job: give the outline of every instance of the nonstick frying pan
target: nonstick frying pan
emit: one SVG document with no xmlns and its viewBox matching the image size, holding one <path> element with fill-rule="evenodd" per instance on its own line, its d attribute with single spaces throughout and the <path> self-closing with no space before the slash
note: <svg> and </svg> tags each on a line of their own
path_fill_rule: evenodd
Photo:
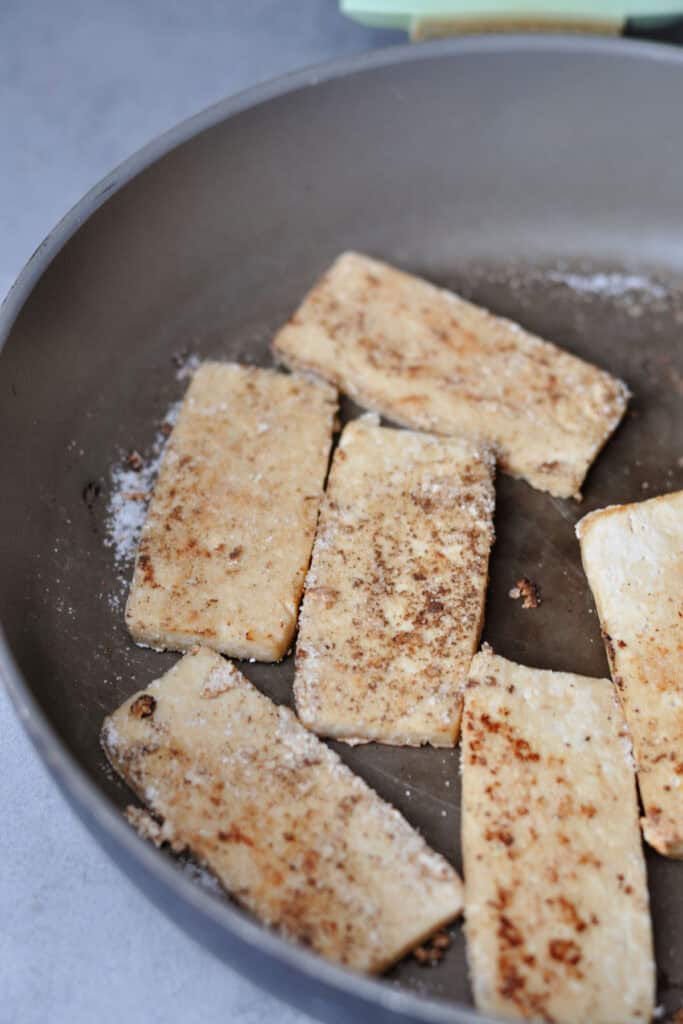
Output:
<svg viewBox="0 0 683 1024">
<path fill-rule="evenodd" d="M 146 453 L 170 403 L 183 393 L 173 360 L 181 352 L 267 364 L 269 339 L 315 278 L 342 248 L 363 250 L 448 285 L 627 379 L 635 396 L 626 420 L 589 475 L 582 504 L 554 499 L 506 477 L 498 479 L 497 533 L 484 636 L 499 653 L 531 665 L 605 676 L 607 669 L 591 598 L 581 568 L 572 526 L 588 509 L 683 487 L 683 371 L 680 338 L 683 327 L 683 58 L 674 50 L 640 43 L 553 38 L 489 37 L 398 48 L 310 70 L 227 100 L 167 134 L 128 161 L 82 200 L 35 253 L 4 305 L 0 327 L 0 480 L 2 671 L 21 718 L 70 802 L 143 891 L 215 953 L 282 997 L 327 1021 L 473 1021 L 460 924 L 451 928 L 452 946 L 438 968 L 424 969 L 408 958 L 381 981 L 357 977 L 279 939 L 225 899 L 195 884 L 182 864 L 140 840 L 119 814 L 132 797 L 106 766 L 97 741 L 102 716 L 176 660 L 132 645 L 116 607 L 117 567 L 106 541 L 112 470 L 132 448 Z M 339 753 L 460 868 L 458 752 L 368 746 Z M 659 998 L 670 1012 L 683 1002 L 683 867 L 647 851 L 659 971 Z M 291 701 L 292 659 L 279 666 L 246 665 L 245 673 L 277 702 Z M 542 590 L 542 606 L 526 611 L 507 594 L 520 575 L 530 575 Z"/>
</svg>

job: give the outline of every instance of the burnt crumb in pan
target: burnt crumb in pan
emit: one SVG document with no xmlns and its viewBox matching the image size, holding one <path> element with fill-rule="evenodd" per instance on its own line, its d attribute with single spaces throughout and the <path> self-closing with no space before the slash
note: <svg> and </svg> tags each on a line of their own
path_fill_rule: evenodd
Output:
<svg viewBox="0 0 683 1024">
<path fill-rule="evenodd" d="M 540 587 L 526 576 L 518 579 L 514 587 L 509 590 L 508 595 L 511 599 L 516 600 L 522 598 L 522 607 L 525 609 L 533 609 L 539 607 L 542 602 Z"/>
</svg>

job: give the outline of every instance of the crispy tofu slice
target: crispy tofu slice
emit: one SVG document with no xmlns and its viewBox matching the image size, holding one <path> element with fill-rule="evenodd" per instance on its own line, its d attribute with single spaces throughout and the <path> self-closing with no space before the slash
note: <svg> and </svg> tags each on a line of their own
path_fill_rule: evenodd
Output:
<svg viewBox="0 0 683 1024">
<path fill-rule="evenodd" d="M 300 724 L 290 709 L 273 705 L 231 664 L 209 649 L 195 648 L 162 677 L 127 701 L 103 723 L 102 746 L 115 769 L 162 822 L 155 842 L 168 841 L 176 849 L 187 846 L 237 900 L 266 923 L 329 958 L 363 971 L 379 972 L 462 912 L 462 884 L 457 874 L 390 805 L 384 802 L 330 750 Z"/>
<path fill-rule="evenodd" d="M 309 562 L 328 461 L 337 402 L 336 391 L 327 385 L 267 370 L 233 364 L 205 363 L 196 371 L 168 444 L 139 545 L 126 615 L 127 626 L 136 642 L 158 649 L 185 650 L 198 642 L 238 658 L 274 661 L 281 659 L 292 643 L 302 589 Z"/>
<path fill-rule="evenodd" d="M 650 1021 L 654 1006 L 655 976 L 647 884 L 639 829 L 633 760 L 623 714 L 610 681 L 520 667 L 485 650 L 474 658 L 465 696 L 462 760 L 462 823 L 467 951 L 476 1006 L 488 1014 L 569 1024 L 621 1024 Z"/>
<path fill-rule="evenodd" d="M 613 680 L 618 687 L 632 737 L 638 768 L 638 781 L 645 814 L 642 824 L 646 840 L 663 855 L 683 859 L 683 491 L 628 505 L 611 507 L 590 513 L 577 524 L 583 563 L 597 607 Z"/>
<path fill-rule="evenodd" d="M 315 732 L 351 742 L 377 741 L 391 744 L 453 746 L 457 740 L 461 714 L 461 689 L 479 640 L 483 618 L 490 548 L 493 539 L 494 461 L 490 451 L 467 441 L 379 427 L 375 416 L 365 416 L 346 425 L 333 460 L 305 590 L 297 646 L 294 690 L 298 717 Z"/>
<path fill-rule="evenodd" d="M 559 497 L 578 496 L 588 468 L 624 414 L 629 391 L 621 381 L 549 343 L 447 291 L 360 254 L 350 252 L 341 255 L 274 339 L 275 356 L 290 367 L 312 371 L 337 385 L 363 405 L 409 427 L 442 434 L 467 436 L 495 444 L 501 469 Z"/>
</svg>

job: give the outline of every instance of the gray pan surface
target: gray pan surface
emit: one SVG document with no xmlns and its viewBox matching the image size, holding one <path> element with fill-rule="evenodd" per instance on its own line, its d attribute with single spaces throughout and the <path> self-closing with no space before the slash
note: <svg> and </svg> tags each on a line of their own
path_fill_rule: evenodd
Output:
<svg viewBox="0 0 683 1024">
<path fill-rule="evenodd" d="M 589 475 L 582 504 L 554 499 L 506 477 L 498 480 L 497 532 L 484 636 L 500 654 L 536 666 L 605 676 L 607 669 L 591 598 L 580 565 L 572 524 L 589 509 L 683 487 L 683 291 L 683 58 L 673 50 L 632 43 L 518 37 L 472 39 L 401 48 L 305 72 L 220 104 L 163 137 L 122 166 L 78 205 L 35 254 L 4 306 L 0 334 L 6 344 L 0 356 L 0 617 L 4 631 L 0 665 L 22 719 L 69 799 L 111 852 L 154 900 L 214 951 L 266 986 L 326 1021 L 473 1021 L 461 927 L 452 927 L 452 946 L 441 966 L 428 970 L 407 959 L 381 981 L 358 978 L 278 939 L 224 899 L 197 885 L 176 860 L 144 844 L 119 816 L 131 795 L 108 771 L 97 742 L 101 719 L 130 693 L 167 669 L 176 658 L 135 648 L 124 630 L 115 551 L 106 545 L 113 470 L 131 448 L 147 454 L 168 408 L 185 390 L 173 359 L 183 353 L 269 364 L 269 339 L 315 278 L 344 247 L 365 250 L 455 289 L 627 379 L 635 395 L 625 422 Z M 458 752 L 341 746 L 340 755 L 424 832 L 429 842 L 460 867 Z M 662 1001 L 670 1012 L 683 1003 L 683 866 L 647 852 Z M 246 665 L 245 674 L 277 701 L 291 702 L 292 659 L 279 666 Z M 540 585 L 544 603 L 525 611 L 507 593 L 521 574 Z"/>
</svg>

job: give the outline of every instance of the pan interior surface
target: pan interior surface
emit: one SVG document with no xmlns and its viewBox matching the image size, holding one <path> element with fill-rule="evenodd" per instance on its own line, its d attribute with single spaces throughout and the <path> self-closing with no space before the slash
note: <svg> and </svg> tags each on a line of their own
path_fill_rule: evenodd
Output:
<svg viewBox="0 0 683 1024">
<path fill-rule="evenodd" d="M 111 540 L 111 513 L 116 474 L 131 449 L 150 459 L 158 430 L 187 385 L 183 369 L 194 356 L 270 365 L 269 341 L 313 281 L 342 249 L 365 251 L 455 290 L 624 378 L 635 394 L 624 422 L 588 476 L 582 504 L 552 498 L 504 476 L 497 481 L 496 531 L 484 635 L 496 652 L 529 665 L 604 677 L 607 665 L 572 526 L 587 510 L 683 488 L 683 290 L 683 208 L 680 202 L 682 60 L 672 52 L 628 44 L 488 39 L 398 49 L 392 57 L 359 60 L 292 82 L 256 106 L 237 104 L 137 174 L 90 216 L 44 270 L 12 326 L 0 359 L 1 540 L 0 617 L 13 658 L 44 717 L 103 799 L 122 809 L 131 795 L 108 770 L 97 741 L 102 717 L 133 692 L 164 672 L 177 658 L 134 647 L 123 625 L 123 602 L 132 564 Z M 459 868 L 459 751 L 334 745 L 343 758 Z M 647 851 L 661 1001 L 671 1011 L 683 1000 L 683 899 L 679 866 Z M 426 969 L 407 958 L 379 985 L 416 992 L 423 1002 L 405 1001 L 403 1020 L 431 1019 L 432 998 L 470 1005 L 462 927 L 451 928 L 452 945 L 438 968 Z M 279 665 L 245 665 L 245 675 L 278 702 L 291 703 L 292 658 Z M 534 579 L 543 594 L 541 607 L 527 611 L 507 595 L 521 575 Z"/>
</svg>

